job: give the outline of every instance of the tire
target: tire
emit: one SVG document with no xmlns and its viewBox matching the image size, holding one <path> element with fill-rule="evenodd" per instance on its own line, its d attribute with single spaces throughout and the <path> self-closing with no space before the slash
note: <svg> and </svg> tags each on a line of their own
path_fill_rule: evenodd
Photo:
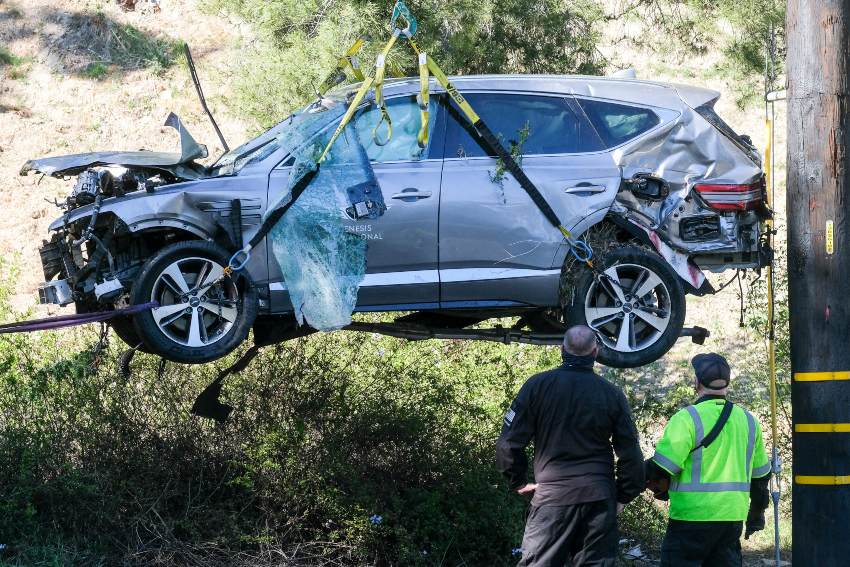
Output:
<svg viewBox="0 0 850 567">
<path fill-rule="evenodd" d="M 157 300 L 161 306 L 133 317 L 134 329 L 148 351 L 171 361 L 192 364 L 204 363 L 226 356 L 245 340 L 257 315 L 258 307 L 256 289 L 246 274 L 219 280 L 230 255 L 221 247 L 208 241 L 183 241 L 166 246 L 145 263 L 131 292 L 131 301 L 133 305 Z M 195 289 L 199 280 L 208 284 L 207 288 Z M 183 309 L 173 309 L 179 305 L 184 305 Z"/>
<path fill-rule="evenodd" d="M 611 249 L 601 258 L 596 260 L 596 266 L 605 277 L 597 279 L 591 270 L 583 269 L 576 277 L 574 289 L 569 301 L 565 303 L 565 315 L 568 325 L 585 324 L 596 330 L 601 343 L 598 361 L 609 366 L 623 368 L 642 366 L 658 359 L 668 352 L 680 335 L 685 319 L 686 301 L 683 287 L 679 277 L 660 255 L 638 245 L 627 245 Z M 636 292 L 642 293 L 641 297 L 633 297 Z"/>
<path fill-rule="evenodd" d="M 116 335 L 129 347 L 136 347 L 143 352 L 149 352 L 138 334 L 137 333 L 132 318 L 121 316 L 113 319 L 108 323 Z"/>
</svg>

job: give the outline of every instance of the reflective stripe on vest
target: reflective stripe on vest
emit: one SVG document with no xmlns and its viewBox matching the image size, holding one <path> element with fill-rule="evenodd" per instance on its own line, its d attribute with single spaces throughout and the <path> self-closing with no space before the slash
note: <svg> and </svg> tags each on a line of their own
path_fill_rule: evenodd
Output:
<svg viewBox="0 0 850 567">
<path fill-rule="evenodd" d="M 772 468 L 771 463 L 769 462 L 762 466 L 755 468 L 752 474 L 752 478 L 760 478 L 770 473 Z"/>
<path fill-rule="evenodd" d="M 748 440 L 746 454 L 746 463 L 745 467 L 747 482 L 727 482 L 707 483 L 701 482 L 701 472 L 703 452 L 704 448 L 699 445 L 705 437 L 704 427 L 696 406 L 691 405 L 686 408 L 694 423 L 695 429 L 695 444 L 699 447 L 690 455 L 691 461 L 691 482 L 685 483 L 674 480 L 670 486 L 670 491 L 683 492 L 749 492 L 750 484 L 752 461 L 755 446 L 756 424 L 752 415 L 741 407 L 746 416 L 748 425 Z M 681 471 L 673 462 L 657 453 L 652 458 L 663 464 L 668 464 Z M 759 467 L 755 473 L 761 472 L 766 467 Z M 769 473 L 769 463 L 767 467 Z"/>
<path fill-rule="evenodd" d="M 651 459 L 665 468 L 673 475 L 678 475 L 683 470 L 677 464 L 665 456 L 660 453 L 656 451 Z"/>
</svg>

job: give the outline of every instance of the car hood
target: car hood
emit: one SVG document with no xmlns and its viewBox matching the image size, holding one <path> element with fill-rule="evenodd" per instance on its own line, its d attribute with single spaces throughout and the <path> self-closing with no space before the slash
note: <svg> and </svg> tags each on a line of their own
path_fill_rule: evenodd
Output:
<svg viewBox="0 0 850 567">
<path fill-rule="evenodd" d="M 164 124 L 174 128 L 180 136 L 180 153 L 144 151 L 116 151 L 96 152 L 50 157 L 28 160 L 20 171 L 20 175 L 26 175 L 31 171 L 55 177 L 74 175 L 94 166 L 107 166 L 142 167 L 169 171 L 182 178 L 193 179 L 203 177 L 204 168 L 197 164 L 188 165 L 194 160 L 208 156 L 207 147 L 196 142 L 185 128 L 177 115 L 171 112 Z"/>
</svg>

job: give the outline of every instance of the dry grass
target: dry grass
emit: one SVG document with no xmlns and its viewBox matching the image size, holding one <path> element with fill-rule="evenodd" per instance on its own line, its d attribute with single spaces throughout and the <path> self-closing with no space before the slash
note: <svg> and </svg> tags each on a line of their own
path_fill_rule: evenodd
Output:
<svg viewBox="0 0 850 567">
<path fill-rule="evenodd" d="M 201 12 L 196 1 L 164 0 L 158 13 L 125 12 L 112 2 L 94 2 L 82 0 L 1 0 L 0 5 L 0 45 L 19 58 L 28 58 L 25 75 L 12 79 L 6 67 L 0 67 L 0 211 L 0 254 L 15 258 L 22 268 L 14 304 L 21 309 L 33 305 L 41 274 L 36 247 L 46 235 L 49 222 L 58 215 L 58 209 L 44 200 L 66 195 L 69 183 L 48 178 L 20 177 L 17 172 L 27 159 L 52 155 L 116 149 L 135 150 L 141 148 L 174 151 L 179 143 L 170 129 L 161 126 L 169 111 L 177 112 L 198 139 L 208 144 L 211 157 L 221 154 L 220 144 L 199 105 L 184 65 L 178 64 L 164 70 L 161 65 L 147 65 L 144 53 L 135 53 L 122 31 L 137 30 L 145 35 L 143 46 L 187 41 L 192 48 L 207 97 L 229 142 L 243 142 L 246 128 L 236 113 L 228 112 L 225 101 L 229 94 L 227 64 L 240 44 L 239 28 L 221 18 Z M 106 72 L 95 77 L 85 76 L 90 64 L 105 61 Z"/>
</svg>

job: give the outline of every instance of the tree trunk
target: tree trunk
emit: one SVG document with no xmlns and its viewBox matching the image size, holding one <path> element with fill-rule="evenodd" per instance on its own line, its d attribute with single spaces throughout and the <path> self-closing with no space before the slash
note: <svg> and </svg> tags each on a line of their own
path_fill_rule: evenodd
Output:
<svg viewBox="0 0 850 567">
<path fill-rule="evenodd" d="M 795 567 L 850 564 L 850 430 L 850 301 L 850 166 L 847 159 L 850 136 L 850 0 L 789 0 L 787 13 L 788 129 L 787 206 L 788 216 L 788 253 L 793 415 L 793 538 Z"/>
</svg>

